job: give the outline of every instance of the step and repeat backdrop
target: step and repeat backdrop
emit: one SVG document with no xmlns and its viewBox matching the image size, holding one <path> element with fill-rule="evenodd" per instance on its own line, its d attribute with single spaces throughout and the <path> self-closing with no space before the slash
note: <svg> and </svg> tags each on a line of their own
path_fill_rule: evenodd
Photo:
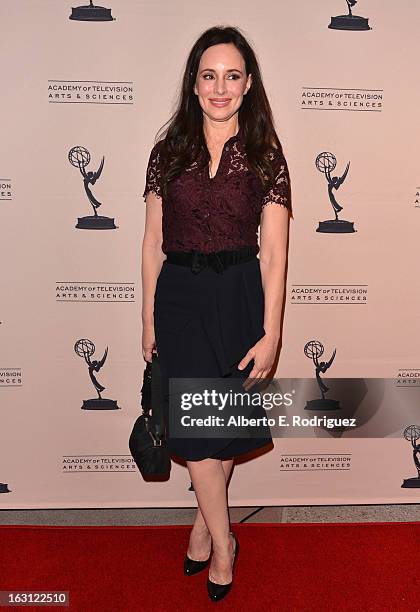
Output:
<svg viewBox="0 0 420 612">
<path fill-rule="evenodd" d="M 168 482 L 144 483 L 129 453 L 128 438 L 140 410 L 140 389 L 145 365 L 141 351 L 141 247 L 146 209 L 142 195 L 148 158 L 157 132 L 173 112 L 186 59 L 195 38 L 212 25 L 238 26 L 255 48 L 292 178 L 293 202 L 282 348 L 274 388 L 295 391 L 294 406 L 283 409 L 286 416 L 299 415 L 304 426 L 282 428 L 271 451 L 237 465 L 230 489 L 231 505 L 414 503 L 420 502 L 420 283 L 418 271 L 420 215 L 420 84 L 418 74 L 420 4 L 411 0 L 235 1 L 104 0 L 105 6 L 68 0 L 25 0 L 0 4 L 1 38 L 0 246 L 1 258 L 0 360 L 0 508 L 195 506 L 186 467 L 175 462 Z M 349 419 L 348 426 L 311 418 L 324 416 Z"/>
</svg>

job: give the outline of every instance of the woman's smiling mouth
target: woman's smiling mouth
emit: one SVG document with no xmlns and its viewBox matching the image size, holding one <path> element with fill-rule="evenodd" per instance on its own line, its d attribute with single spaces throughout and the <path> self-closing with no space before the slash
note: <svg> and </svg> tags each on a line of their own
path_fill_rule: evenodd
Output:
<svg viewBox="0 0 420 612">
<path fill-rule="evenodd" d="M 223 107 L 230 103 L 230 99 L 225 98 L 221 98 L 219 99 L 210 99 L 210 102 L 215 106 L 219 107 Z"/>
</svg>

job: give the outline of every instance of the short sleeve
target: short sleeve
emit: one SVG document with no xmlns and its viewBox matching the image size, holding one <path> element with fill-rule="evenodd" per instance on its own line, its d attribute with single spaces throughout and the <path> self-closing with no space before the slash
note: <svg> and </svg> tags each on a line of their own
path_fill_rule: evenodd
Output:
<svg viewBox="0 0 420 612">
<path fill-rule="evenodd" d="M 149 192 L 152 191 L 159 197 L 162 197 L 161 190 L 161 186 L 160 182 L 161 180 L 160 159 L 159 144 L 158 142 L 152 149 L 150 154 L 146 172 L 145 188 L 142 196 L 146 202 L 146 197 Z"/>
<path fill-rule="evenodd" d="M 282 151 L 276 148 L 273 148 L 268 157 L 272 164 L 274 172 L 274 181 L 272 186 L 262 200 L 262 207 L 268 204 L 277 204 L 282 205 L 291 210 L 291 199 L 290 178 L 287 163 Z"/>
</svg>

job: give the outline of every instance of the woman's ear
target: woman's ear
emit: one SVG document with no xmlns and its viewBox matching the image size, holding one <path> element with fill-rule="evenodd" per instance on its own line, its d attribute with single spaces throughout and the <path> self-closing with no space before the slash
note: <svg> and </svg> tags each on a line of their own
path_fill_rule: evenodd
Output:
<svg viewBox="0 0 420 612">
<path fill-rule="evenodd" d="M 244 90 L 244 95 L 248 92 L 252 85 L 252 74 L 250 73 L 247 78 L 247 82 L 245 92 Z"/>
</svg>

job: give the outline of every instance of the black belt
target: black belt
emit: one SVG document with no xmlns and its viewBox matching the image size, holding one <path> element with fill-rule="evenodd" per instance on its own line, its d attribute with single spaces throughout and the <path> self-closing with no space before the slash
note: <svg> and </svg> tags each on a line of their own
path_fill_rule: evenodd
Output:
<svg viewBox="0 0 420 612">
<path fill-rule="evenodd" d="M 204 253 L 196 250 L 186 251 L 170 251 L 166 253 L 167 257 L 166 261 L 179 265 L 190 267 L 192 272 L 196 274 L 207 267 L 212 267 L 217 273 L 222 273 L 228 266 L 245 262 L 254 258 L 258 252 L 258 247 L 254 246 L 248 246 L 232 250 L 228 250 L 216 251 L 208 253 Z"/>
</svg>

